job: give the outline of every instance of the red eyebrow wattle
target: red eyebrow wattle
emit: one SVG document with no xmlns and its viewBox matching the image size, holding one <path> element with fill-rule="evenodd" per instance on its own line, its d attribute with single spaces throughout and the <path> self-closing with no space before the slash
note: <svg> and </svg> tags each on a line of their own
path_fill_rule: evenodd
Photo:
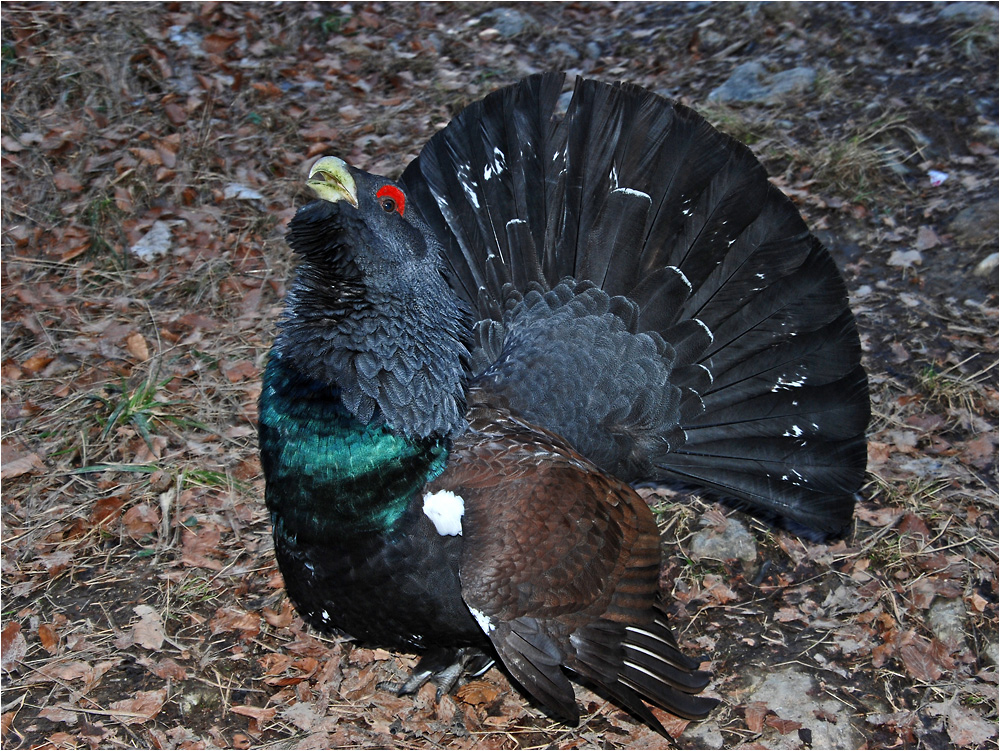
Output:
<svg viewBox="0 0 1000 751">
<path fill-rule="evenodd" d="M 394 186 L 390 185 L 385 185 L 377 191 L 376 196 L 379 200 L 387 195 L 395 201 L 398 213 L 402 216 L 405 210 L 406 198 L 402 191 Z"/>
</svg>

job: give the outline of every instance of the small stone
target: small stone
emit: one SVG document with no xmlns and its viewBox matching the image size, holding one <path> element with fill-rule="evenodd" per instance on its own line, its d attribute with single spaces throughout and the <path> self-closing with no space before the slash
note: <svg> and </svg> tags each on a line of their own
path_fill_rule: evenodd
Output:
<svg viewBox="0 0 1000 751">
<path fill-rule="evenodd" d="M 519 35 L 532 23 L 532 19 L 525 14 L 511 8 L 500 7 L 491 10 L 480 16 L 481 20 L 494 28 L 504 38 L 511 38 Z"/>
<path fill-rule="evenodd" d="M 580 59 L 580 54 L 576 49 L 566 42 L 558 42 L 549 47 L 548 53 L 550 58 L 563 59 L 567 59 L 575 61 Z"/>
<path fill-rule="evenodd" d="M 996 252 L 990 254 L 978 263 L 974 271 L 975 276 L 985 277 L 995 274 L 1000 264 L 1000 255 Z"/>
<path fill-rule="evenodd" d="M 818 689 L 815 679 L 805 672 L 803 668 L 793 666 L 782 670 L 768 673 L 753 693 L 743 703 L 748 705 L 754 702 L 761 702 L 781 719 L 799 723 L 812 734 L 812 747 L 828 749 L 859 749 L 864 739 L 850 721 L 850 715 L 841 703 L 828 697 Z M 759 742 L 764 749 L 802 748 L 799 736 L 794 733 L 783 735 L 767 726 Z M 838 717 L 835 723 L 821 718 Z"/>
<path fill-rule="evenodd" d="M 955 2 L 947 5 L 939 12 L 939 18 L 943 20 L 954 20 L 978 23 L 996 22 L 998 18 L 998 9 L 996 4 L 969 2 Z"/>
<path fill-rule="evenodd" d="M 961 599 L 937 599 L 929 609 L 927 621 L 929 627 L 936 637 L 940 641 L 953 651 L 960 650 L 967 651 L 967 645 L 965 637 L 965 605 Z"/>
<path fill-rule="evenodd" d="M 998 223 L 1000 223 L 1000 207 L 995 199 L 981 201 L 973 204 L 960 211 L 948 224 L 949 229 L 960 244 L 973 246 L 988 245 L 996 247 L 998 240 Z"/>
<path fill-rule="evenodd" d="M 140 240 L 130 247 L 130 252 L 144 262 L 149 263 L 165 256 L 170 252 L 172 244 L 171 226 L 177 222 L 158 220 L 152 224 L 149 230 Z"/>
<path fill-rule="evenodd" d="M 792 96 L 808 90 L 815 84 L 816 74 L 814 68 L 798 67 L 774 74 L 769 74 L 760 62 L 748 62 L 736 67 L 727 81 L 710 93 L 708 97 L 709 101 L 725 101 L 771 103 L 777 103 Z"/>
<path fill-rule="evenodd" d="M 753 537 L 746 528 L 737 520 L 730 518 L 726 520 L 726 525 L 720 532 L 714 527 L 706 528 L 696 533 L 692 538 L 689 551 L 694 560 L 709 559 L 722 561 L 739 560 L 746 562 L 752 562 L 756 560 L 757 552 L 756 543 Z"/>
<path fill-rule="evenodd" d="M 887 265 L 903 268 L 911 268 L 915 265 L 919 265 L 923 263 L 923 258 L 921 252 L 917 250 L 894 250 L 887 261 Z"/>
<path fill-rule="evenodd" d="M 994 634 L 994 639 L 989 640 L 983 652 L 982 656 L 987 662 L 995 667 L 1000 663 L 1000 646 Z"/>
</svg>

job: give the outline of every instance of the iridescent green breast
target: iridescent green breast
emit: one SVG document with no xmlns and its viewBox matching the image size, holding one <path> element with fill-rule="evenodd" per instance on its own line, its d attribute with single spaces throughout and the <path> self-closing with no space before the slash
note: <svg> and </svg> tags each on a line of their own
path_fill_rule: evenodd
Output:
<svg viewBox="0 0 1000 751">
<path fill-rule="evenodd" d="M 259 406 L 259 431 L 262 462 L 266 481 L 266 500 L 278 532 L 304 543 L 347 539 L 371 533 L 391 533 L 415 494 L 443 471 L 448 454 L 444 439 L 410 439 L 394 433 L 381 424 L 364 425 L 354 418 L 341 403 L 338 388 L 307 379 L 287 367 L 279 357 L 272 356 L 265 371 Z"/>
</svg>

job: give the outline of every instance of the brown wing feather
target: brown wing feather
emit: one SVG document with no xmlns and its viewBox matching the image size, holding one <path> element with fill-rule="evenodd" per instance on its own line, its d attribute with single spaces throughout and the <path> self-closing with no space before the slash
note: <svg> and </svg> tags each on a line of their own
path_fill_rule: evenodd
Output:
<svg viewBox="0 0 1000 751">
<path fill-rule="evenodd" d="M 712 700 L 689 696 L 706 686 L 709 676 L 694 669 L 698 666 L 679 652 L 657 606 L 660 558 L 658 531 L 650 509 L 629 485 L 603 473 L 555 436 L 504 411 L 478 405 L 469 410 L 470 430 L 454 442 L 447 470 L 428 490 L 448 489 L 464 498 L 463 551 L 460 574 L 463 595 L 509 670 L 527 691 L 562 721 L 575 723 L 579 717 L 574 695 L 563 666 L 594 681 L 654 727 L 660 727 L 639 695 L 685 717 L 703 717 L 714 704 Z"/>
</svg>

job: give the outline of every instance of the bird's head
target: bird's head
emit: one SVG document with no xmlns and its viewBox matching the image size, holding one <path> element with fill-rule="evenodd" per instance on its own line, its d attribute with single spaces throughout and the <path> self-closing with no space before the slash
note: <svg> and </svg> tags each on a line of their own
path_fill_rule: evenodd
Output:
<svg viewBox="0 0 1000 751">
<path fill-rule="evenodd" d="M 441 246 L 400 185 L 391 180 L 356 169 L 337 157 L 323 157 L 311 167 L 307 184 L 320 199 L 299 211 L 290 225 L 289 242 L 307 264 L 314 265 L 328 276 L 339 274 L 347 281 L 359 283 L 372 290 L 398 293 L 404 295 L 416 285 L 418 291 L 427 281 L 439 277 Z"/>
<path fill-rule="evenodd" d="M 464 427 L 464 373 L 467 356 L 465 309 L 442 275 L 442 245 L 398 183 L 354 168 L 336 157 L 323 157 L 311 167 L 307 184 L 320 198 L 299 210 L 290 225 L 288 240 L 301 259 L 294 284 L 287 295 L 286 309 L 275 351 L 307 376 L 340 387 L 344 403 L 360 421 L 384 420 L 392 429 L 411 435 L 449 434 Z"/>
</svg>

